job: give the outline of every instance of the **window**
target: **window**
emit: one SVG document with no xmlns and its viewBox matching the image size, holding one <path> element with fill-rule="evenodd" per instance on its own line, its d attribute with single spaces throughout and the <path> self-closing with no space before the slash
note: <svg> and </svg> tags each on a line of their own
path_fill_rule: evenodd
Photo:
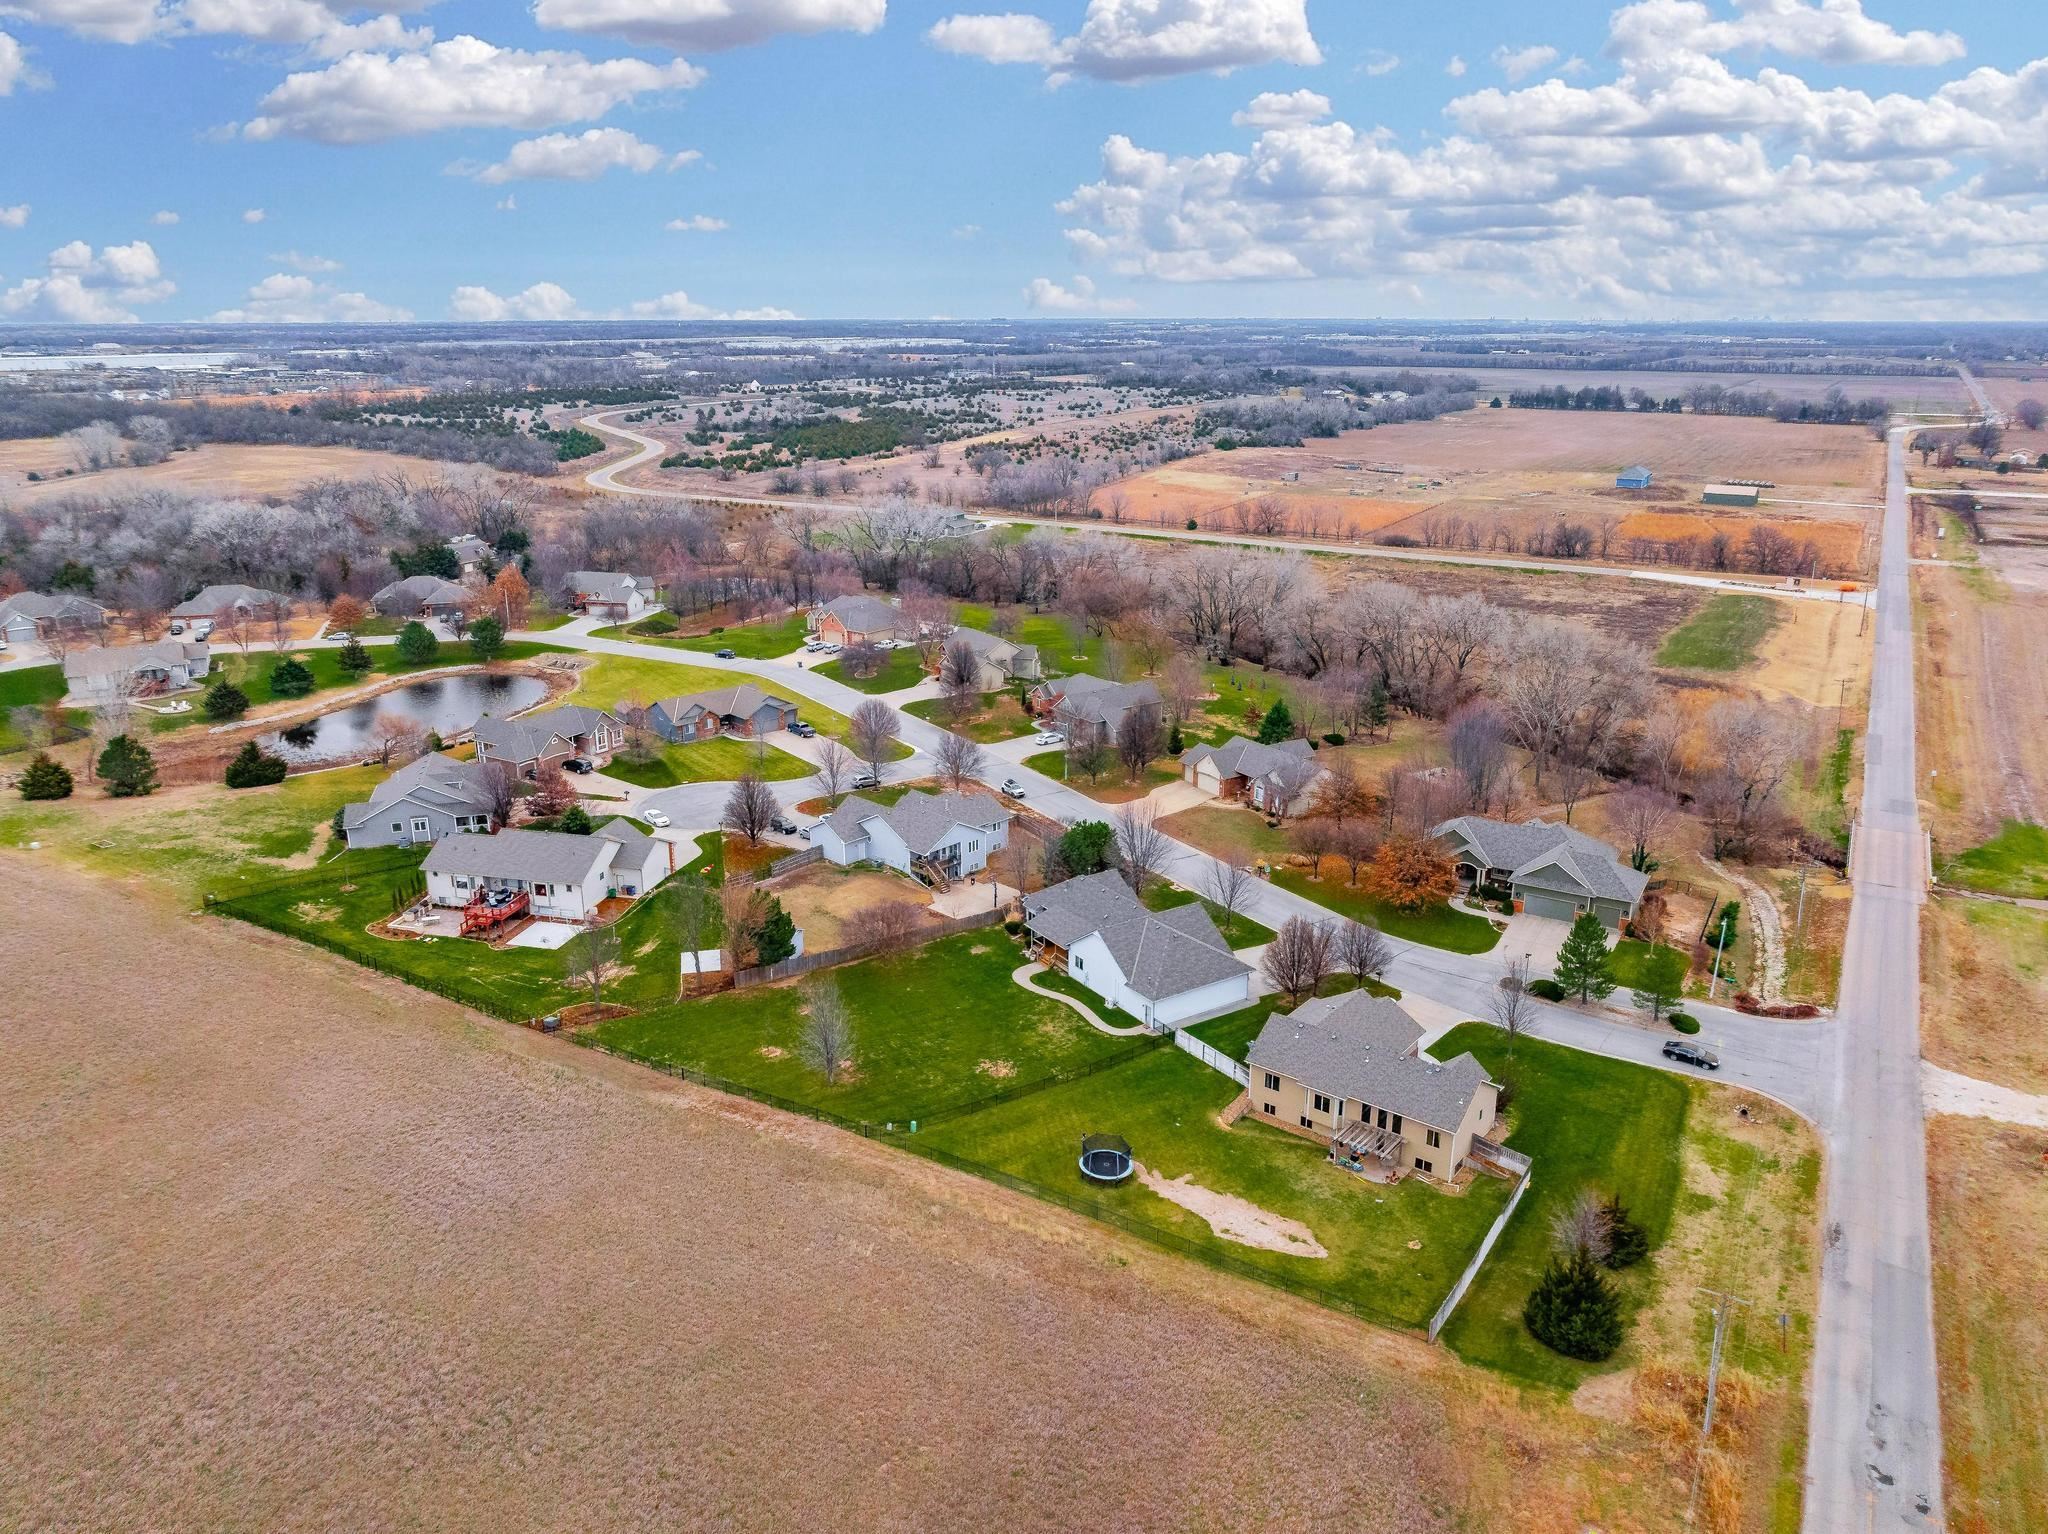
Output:
<svg viewBox="0 0 2048 1534">
<path fill-rule="evenodd" d="M 1071 967 L 1075 973 L 1081 973 L 1084 969 L 1084 961 L 1078 956 L 1071 956 Z"/>
<path fill-rule="evenodd" d="M 1384 1129 L 1388 1127 L 1388 1117 L 1387 1110 L 1381 1108 L 1378 1112 L 1377 1122 L 1379 1128 Z"/>
<path fill-rule="evenodd" d="M 469 878 L 465 876 L 456 876 L 453 880 L 454 887 L 459 890 L 467 890 L 471 888 L 471 882 Z"/>
<path fill-rule="evenodd" d="M 1440 1132 L 1434 1129 L 1428 1129 L 1425 1136 L 1427 1145 L 1432 1148 L 1441 1148 L 1442 1140 Z"/>
<path fill-rule="evenodd" d="M 1417 1170 L 1427 1174 L 1434 1174 L 1433 1162 L 1419 1157 L 1414 1160 L 1414 1165 Z"/>
<path fill-rule="evenodd" d="M 532 887 L 532 892 L 535 896 L 548 897 L 552 893 L 550 885 L 543 883 L 535 883 Z"/>
<path fill-rule="evenodd" d="M 403 834 L 403 823 L 395 821 L 391 823 L 391 830 L 395 833 Z"/>
<path fill-rule="evenodd" d="M 1315 1111 L 1321 1113 L 1329 1113 L 1331 1108 L 1331 1099 L 1325 1094 L 1315 1093 L 1313 1097 L 1313 1106 Z"/>
<path fill-rule="evenodd" d="M 1403 1123 L 1402 1115 L 1396 1113 L 1393 1114 L 1390 1128 L 1393 1133 L 1398 1134 L 1402 1133 Z"/>
<path fill-rule="evenodd" d="M 968 844 L 969 853 L 978 852 L 979 848 L 979 844 L 978 840 L 970 840 Z"/>
<path fill-rule="evenodd" d="M 1264 1073 L 1263 1084 L 1267 1090 L 1278 1090 L 1281 1081 L 1277 1074 L 1269 1071 Z"/>
<path fill-rule="evenodd" d="M 1262 1111 L 1268 1116 L 1277 1116 L 1277 1105 L 1271 1102 L 1267 1102 L 1262 1105 Z"/>
<path fill-rule="evenodd" d="M 1299 1118 L 1299 1125 L 1304 1128 L 1313 1129 L 1315 1126 L 1312 1120 L 1306 1115 L 1301 1115 Z"/>
</svg>

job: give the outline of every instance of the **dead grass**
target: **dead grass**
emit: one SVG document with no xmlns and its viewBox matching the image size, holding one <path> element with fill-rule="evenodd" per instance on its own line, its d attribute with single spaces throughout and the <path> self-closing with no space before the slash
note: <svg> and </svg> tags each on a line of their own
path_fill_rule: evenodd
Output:
<svg viewBox="0 0 2048 1534">
<path fill-rule="evenodd" d="M 1928 902 L 1921 915 L 1922 970 L 1931 982 L 1923 989 L 1921 1040 L 1924 1057 L 1945 1068 L 2028 1092 L 2048 1092 L 2048 914 L 2001 904 L 1949 897 Z"/>
<path fill-rule="evenodd" d="M 2048 1355 L 2048 1168 L 2043 1167 L 2041 1134 L 1985 1121 L 1943 1116 L 1927 1121 L 1928 1171 L 1948 1526 L 1958 1534 L 2020 1534 L 2048 1527 L 2048 1388 L 2043 1371 Z"/>
<path fill-rule="evenodd" d="M 122 468 L 29 482 L 25 476 L 32 470 L 50 477 L 73 465 L 66 449 L 55 439 L 30 439 L 0 444 L 0 493 L 17 506 L 75 493 L 105 496 L 151 488 L 173 488 L 190 492 L 220 490 L 251 497 L 288 496 L 310 483 L 325 478 L 359 479 L 399 473 L 418 481 L 440 481 L 456 466 L 426 459 L 341 447 L 210 444 L 174 454 L 162 463 L 146 468 Z"/>
<path fill-rule="evenodd" d="M 2041 821 L 2048 813 L 2048 665 L 2042 665 L 2040 636 L 2048 631 L 2048 593 L 2013 591 L 1987 572 L 1920 567 L 1913 570 L 1918 631 L 1917 739 L 1921 770 L 1932 773 L 1923 812 L 1929 814 L 1938 862 L 1996 835 L 2005 819 Z"/>
<path fill-rule="evenodd" d="M 878 872 L 848 872 L 828 864 L 813 864 L 773 884 L 771 890 L 805 934 L 806 952 L 826 952 L 864 939 L 864 929 L 876 911 L 885 906 L 905 906 L 921 914 L 930 906 L 930 893 L 909 880 Z"/>
<path fill-rule="evenodd" d="M 680 1529 L 1104 1527 L 1138 1531 L 1322 1522 L 1338 1506 L 1420 1530 L 1676 1529 L 1651 1441 L 1470 1371 L 1442 1353 L 1121 1239 L 1098 1225 L 885 1148 L 469 1014 L 274 936 L 207 921 L 32 857 L 6 854 L 5 947 L 64 959 L 23 969 L 12 1001 L 39 1021 L 31 1044 L 5 1056 L 10 1125 L 0 1158 L 0 1395 L 27 1408 L 0 1415 L 0 1526 L 29 1528 L 296 1529 Z M 1175 1453 L 1139 1402 L 1175 1401 Z"/>
</svg>

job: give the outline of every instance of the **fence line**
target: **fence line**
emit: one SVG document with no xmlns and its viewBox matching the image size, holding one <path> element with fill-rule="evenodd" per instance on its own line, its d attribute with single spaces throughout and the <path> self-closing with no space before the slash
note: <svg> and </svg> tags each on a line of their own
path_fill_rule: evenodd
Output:
<svg viewBox="0 0 2048 1534">
<path fill-rule="evenodd" d="M 1532 1180 L 1532 1171 L 1525 1170 L 1504 1208 L 1490 1227 L 1470 1262 L 1430 1321 L 1427 1332 L 1429 1340 L 1434 1342 L 1471 1285 L 1498 1238 L 1521 1201 Z"/>
<path fill-rule="evenodd" d="M 763 877 L 771 879 L 823 860 L 824 852 L 822 848 L 814 846 L 793 853 L 768 864 Z"/>
<path fill-rule="evenodd" d="M 735 972 L 734 989 L 745 989 L 802 975 L 817 969 L 920 946 L 951 935 L 992 926 L 1002 920 L 1001 910 L 992 910 L 921 926 L 902 935 L 877 938 L 827 951 L 798 955 L 773 964 Z"/>
<path fill-rule="evenodd" d="M 1040 1078 L 993 1091 L 978 1098 L 941 1107 L 918 1121 L 930 1125 L 970 1116 L 986 1109 L 1034 1095 L 1053 1087 L 1072 1083 L 1124 1065 L 1160 1047 L 1165 1042 L 1160 1036 L 1138 1036 L 1130 1045 L 1080 1066 L 1057 1069 Z"/>
<path fill-rule="evenodd" d="M 1194 1037 L 1186 1029 L 1175 1029 L 1172 1033 L 1173 1042 L 1183 1051 L 1230 1078 L 1241 1087 L 1249 1087 L 1250 1072 L 1248 1065 L 1236 1060 L 1203 1041 Z"/>
</svg>

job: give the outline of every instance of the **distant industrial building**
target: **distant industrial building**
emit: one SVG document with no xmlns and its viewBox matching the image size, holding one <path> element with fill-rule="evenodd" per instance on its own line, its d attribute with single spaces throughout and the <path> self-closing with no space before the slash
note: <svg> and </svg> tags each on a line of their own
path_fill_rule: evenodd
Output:
<svg viewBox="0 0 2048 1534">
<path fill-rule="evenodd" d="M 1754 486 L 1723 484 L 1710 484 L 1704 487 L 1702 498 L 1704 504 L 1735 507 L 1757 507 L 1760 497 L 1760 489 Z"/>
<path fill-rule="evenodd" d="M 1626 469 L 1617 476 L 1615 483 L 1617 488 L 1637 490 L 1650 488 L 1652 482 L 1652 471 L 1646 466 L 1637 465 Z"/>
</svg>

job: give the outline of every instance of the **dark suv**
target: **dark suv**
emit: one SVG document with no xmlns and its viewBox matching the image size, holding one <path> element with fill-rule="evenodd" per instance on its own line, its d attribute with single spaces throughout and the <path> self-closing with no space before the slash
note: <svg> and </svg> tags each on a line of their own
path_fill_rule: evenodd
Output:
<svg viewBox="0 0 2048 1534">
<path fill-rule="evenodd" d="M 580 757 L 569 757 L 562 764 L 565 771 L 580 774 L 587 774 L 594 771 L 594 763 L 588 759 Z"/>
<path fill-rule="evenodd" d="M 1671 1039 L 1663 1043 L 1662 1052 L 1665 1058 L 1709 1070 L 1718 1070 L 1720 1062 L 1716 1053 L 1702 1046 L 1683 1039 Z"/>
</svg>

